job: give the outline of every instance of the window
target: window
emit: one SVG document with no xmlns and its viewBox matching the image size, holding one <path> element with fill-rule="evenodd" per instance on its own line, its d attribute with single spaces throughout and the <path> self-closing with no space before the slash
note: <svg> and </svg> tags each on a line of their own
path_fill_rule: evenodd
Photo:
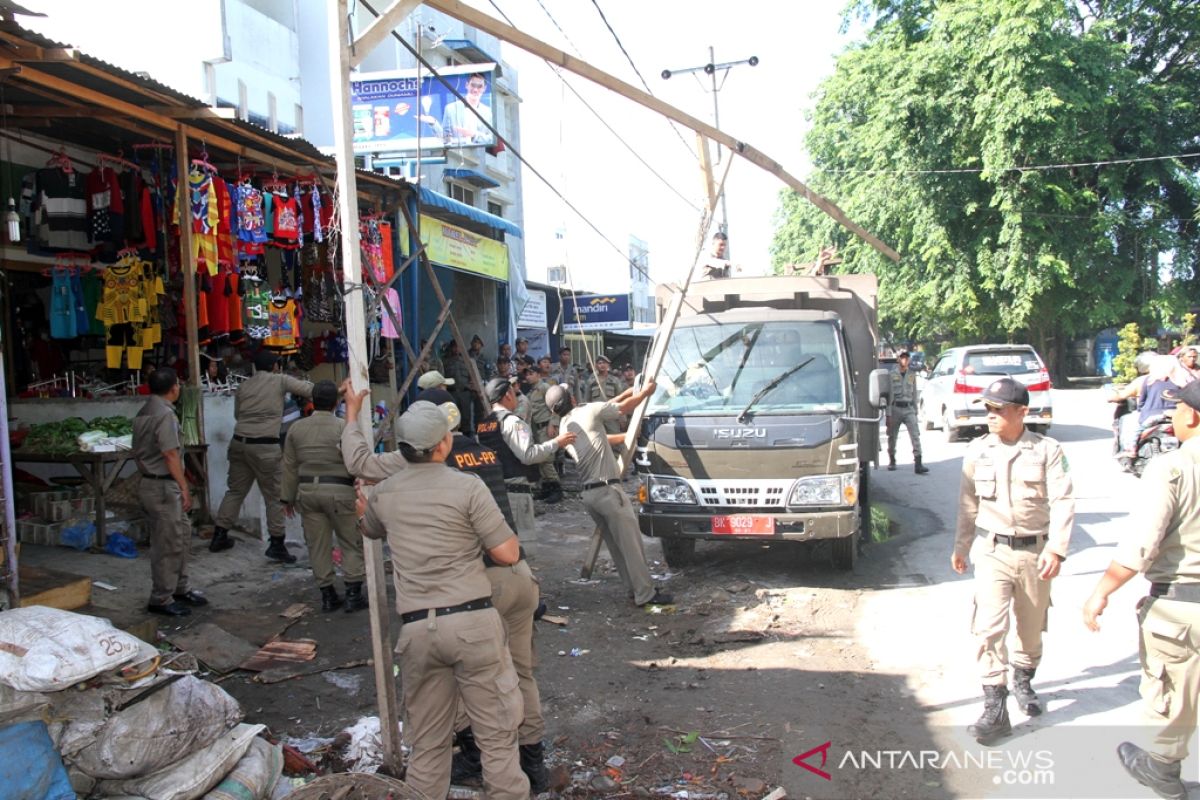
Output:
<svg viewBox="0 0 1200 800">
<path fill-rule="evenodd" d="M 238 96 L 237 115 L 239 119 L 244 121 L 248 120 L 249 115 L 248 102 L 248 90 L 245 81 L 238 79 Z"/>
<path fill-rule="evenodd" d="M 474 192 L 456 183 L 449 183 L 449 196 L 454 199 L 469 205 L 474 206 L 475 202 Z"/>
<path fill-rule="evenodd" d="M 499 217 L 503 217 L 504 208 L 502 204 L 488 200 L 487 209 L 490 214 Z"/>
</svg>

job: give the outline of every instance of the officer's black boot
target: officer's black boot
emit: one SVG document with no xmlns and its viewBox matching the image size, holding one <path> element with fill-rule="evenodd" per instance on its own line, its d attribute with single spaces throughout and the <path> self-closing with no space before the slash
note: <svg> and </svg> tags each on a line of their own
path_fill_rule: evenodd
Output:
<svg viewBox="0 0 1200 800">
<path fill-rule="evenodd" d="M 330 612 L 334 611 L 342 605 L 342 598 L 337 595 L 336 590 L 334 586 L 327 586 L 320 589 L 322 600 L 322 612 Z"/>
<path fill-rule="evenodd" d="M 1041 715 L 1042 707 L 1039 699 L 1031 686 L 1031 681 L 1035 673 L 1035 669 L 1014 668 L 1012 692 L 1017 703 L 1022 712 L 1031 717 Z"/>
<path fill-rule="evenodd" d="M 538 490 L 533 495 L 533 499 L 536 501 L 544 501 L 548 495 L 550 487 L 550 482 L 546 481 L 542 481 L 539 486 Z"/>
<path fill-rule="evenodd" d="M 519 755 L 520 767 L 529 779 L 531 794 L 539 794 L 547 790 L 549 780 L 544 761 L 544 746 L 541 741 L 534 744 L 519 745 Z"/>
<path fill-rule="evenodd" d="M 345 585 L 346 590 L 345 605 L 345 612 L 350 613 L 368 608 L 368 601 L 366 597 L 362 592 L 362 581 L 353 582 L 347 581 Z"/>
<path fill-rule="evenodd" d="M 481 754 L 470 726 L 454 734 L 454 742 L 457 748 L 452 757 L 452 783 L 459 783 L 465 780 L 478 779 L 482 777 Z"/>
<path fill-rule="evenodd" d="M 557 480 L 546 484 L 546 492 L 543 501 L 548 504 L 554 504 L 562 501 L 563 495 L 561 484 Z"/>
<path fill-rule="evenodd" d="M 1168 762 L 1160 760 L 1141 748 L 1129 742 L 1122 742 L 1118 748 L 1118 755 L 1126 771 L 1142 785 L 1147 787 L 1166 800 L 1186 800 L 1188 792 L 1180 777 L 1180 761 Z"/>
<path fill-rule="evenodd" d="M 1011 725 L 1007 709 L 1007 687 L 1002 685 L 989 685 L 983 687 L 985 696 L 985 703 L 982 715 L 975 723 L 968 727 L 968 733 L 980 744 L 989 745 L 1011 733 Z"/>
<path fill-rule="evenodd" d="M 286 546 L 284 537 L 270 537 L 268 547 L 264 554 L 268 559 L 283 563 L 295 563 L 297 559 L 294 555 L 290 554 Z"/>
<path fill-rule="evenodd" d="M 922 458 L 921 456 L 915 456 L 914 461 L 914 471 L 918 474 L 925 474 L 929 473 L 929 469 L 923 465 Z"/>
<path fill-rule="evenodd" d="M 236 541 L 229 537 L 227 529 L 217 526 L 214 529 L 212 538 L 209 544 L 209 550 L 212 552 L 219 552 L 233 547 Z"/>
<path fill-rule="evenodd" d="M 889 463 L 887 467 L 889 471 L 894 471 L 896 468 L 895 458 L 895 454 L 894 450 L 889 450 L 888 455 Z"/>
</svg>

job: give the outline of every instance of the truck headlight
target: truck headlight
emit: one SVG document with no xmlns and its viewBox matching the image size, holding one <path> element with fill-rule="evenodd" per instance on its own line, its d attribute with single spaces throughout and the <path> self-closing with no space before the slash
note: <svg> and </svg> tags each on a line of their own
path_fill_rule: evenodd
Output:
<svg viewBox="0 0 1200 800">
<path fill-rule="evenodd" d="M 800 479 L 793 486 L 788 499 L 788 506 L 818 505 L 833 506 L 853 506 L 857 499 L 859 476 L 857 471 L 835 475 L 819 476 Z"/>
<path fill-rule="evenodd" d="M 697 504 L 696 497 L 690 486 L 682 479 L 673 477 L 655 476 L 647 476 L 646 485 L 649 502 L 663 504 Z"/>
</svg>

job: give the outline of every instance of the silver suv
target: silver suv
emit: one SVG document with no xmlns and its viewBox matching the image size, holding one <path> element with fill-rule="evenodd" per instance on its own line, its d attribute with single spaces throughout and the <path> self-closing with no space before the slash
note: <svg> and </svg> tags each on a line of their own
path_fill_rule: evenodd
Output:
<svg viewBox="0 0 1200 800">
<path fill-rule="evenodd" d="M 1000 377 L 1008 376 L 1025 385 L 1030 395 L 1030 403 L 1025 425 L 1032 431 L 1043 433 L 1050 427 L 1052 416 L 1050 377 L 1043 361 L 1031 345 L 992 344 L 957 347 L 946 351 L 940 356 L 924 383 L 919 400 L 918 414 L 925 430 L 940 428 L 944 430 L 948 441 L 954 441 L 971 431 L 986 432 L 986 410 L 982 404 L 975 402 L 990 383 Z"/>
</svg>

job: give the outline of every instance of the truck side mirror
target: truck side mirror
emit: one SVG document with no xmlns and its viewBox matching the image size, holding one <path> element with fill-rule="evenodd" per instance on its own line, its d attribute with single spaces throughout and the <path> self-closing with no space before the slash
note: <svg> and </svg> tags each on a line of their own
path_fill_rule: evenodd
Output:
<svg viewBox="0 0 1200 800">
<path fill-rule="evenodd" d="M 889 370 L 882 368 L 871 371 L 868 389 L 869 401 L 872 407 L 878 409 L 891 397 L 891 379 Z"/>
</svg>

